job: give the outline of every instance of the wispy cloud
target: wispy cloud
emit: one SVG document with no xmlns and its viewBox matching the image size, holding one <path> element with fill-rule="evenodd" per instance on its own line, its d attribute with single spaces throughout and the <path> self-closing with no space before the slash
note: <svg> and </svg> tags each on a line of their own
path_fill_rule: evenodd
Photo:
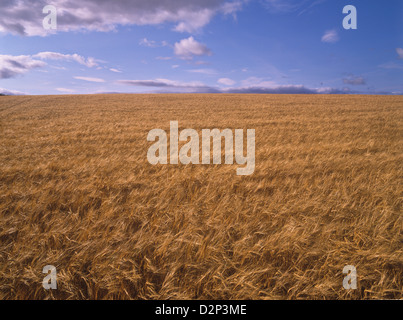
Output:
<svg viewBox="0 0 403 320">
<path fill-rule="evenodd" d="M 169 45 L 167 41 L 162 41 L 161 43 L 155 42 L 157 41 L 146 39 L 148 38 L 144 38 L 140 40 L 139 44 L 142 46 L 153 48 L 160 47 L 168 46 Z"/>
<path fill-rule="evenodd" d="M 296 11 L 297 9 L 301 8 L 306 1 L 296 0 L 264 0 L 263 3 L 267 9 L 271 12 L 276 13 L 283 13 Z"/>
<path fill-rule="evenodd" d="M 65 93 L 74 93 L 75 91 L 75 90 L 67 88 L 56 88 L 57 91 Z"/>
<path fill-rule="evenodd" d="M 276 82 L 262 78 L 253 76 L 241 81 L 242 88 L 243 87 L 247 88 L 250 87 L 256 87 L 260 88 L 269 87 L 273 87 L 277 85 Z"/>
<path fill-rule="evenodd" d="M 114 68 L 113 68 L 108 69 L 112 72 L 118 73 L 122 73 L 123 72 L 119 70 Z"/>
<path fill-rule="evenodd" d="M 0 88 L 0 94 L 7 95 L 25 95 L 25 93 L 19 91 L 6 89 L 4 88 Z"/>
<path fill-rule="evenodd" d="M 221 78 L 216 81 L 220 84 L 227 86 L 231 86 L 235 84 L 236 82 L 234 80 L 227 78 Z"/>
<path fill-rule="evenodd" d="M 155 79 L 153 80 L 118 80 L 117 83 L 120 84 L 133 86 L 140 87 L 146 87 L 167 89 L 171 92 L 187 92 L 208 93 L 215 93 L 220 91 L 215 88 L 206 85 L 200 82 L 184 82 L 166 79 Z"/>
<path fill-rule="evenodd" d="M 209 65 L 210 63 L 206 61 L 194 61 L 193 64 L 198 66 L 205 65 Z"/>
<path fill-rule="evenodd" d="M 163 57 L 159 56 L 154 59 L 159 60 L 170 60 L 173 58 L 171 57 Z"/>
<path fill-rule="evenodd" d="M 101 83 L 105 82 L 105 80 L 100 78 L 86 77 L 79 76 L 75 76 L 74 79 L 75 79 L 91 82 Z"/>
<path fill-rule="evenodd" d="M 90 68 L 98 66 L 98 64 L 95 58 L 91 57 L 86 58 L 80 55 L 76 54 L 65 54 L 54 52 L 41 52 L 37 54 L 32 57 L 37 58 L 44 60 L 56 60 L 73 61 Z"/>
<path fill-rule="evenodd" d="M 334 43 L 338 41 L 339 41 L 339 36 L 336 30 L 332 29 L 334 30 L 330 30 L 326 31 L 324 35 L 322 36 L 321 41 L 327 43 Z"/>
<path fill-rule="evenodd" d="M 350 76 L 343 79 L 343 83 L 345 84 L 356 85 L 364 85 L 366 84 L 366 80 L 362 77 L 351 75 Z"/>
<path fill-rule="evenodd" d="M 206 86 L 202 83 L 198 82 L 182 82 L 166 79 L 157 79 L 153 80 L 118 80 L 117 82 L 121 84 L 131 85 L 135 86 L 152 87 L 182 87 L 180 88 L 187 87 L 191 87 L 195 88 L 204 87 Z"/>
<path fill-rule="evenodd" d="M 148 40 L 147 38 L 143 38 L 139 43 L 141 46 L 150 47 L 157 47 L 157 43 L 156 42 L 152 40 Z"/>
<path fill-rule="evenodd" d="M 300 11 L 298 15 L 299 16 L 306 13 L 311 13 L 315 10 L 313 8 L 326 2 L 328 0 L 317 0 L 315 1 L 314 1 L 309 5 L 305 8 Z"/>
<path fill-rule="evenodd" d="M 392 69 L 403 70 L 403 64 L 399 64 L 395 62 L 390 62 L 386 63 L 379 65 L 380 68 L 387 69 Z"/>
<path fill-rule="evenodd" d="M 399 59 L 403 59 L 403 48 L 396 48 L 396 51 L 398 55 Z"/>
<path fill-rule="evenodd" d="M 242 9 L 244 3 L 248 1 L 249 0 L 240 0 L 236 1 L 223 3 L 221 10 L 225 15 L 232 15 L 236 20 L 236 13 Z"/>
<path fill-rule="evenodd" d="M 213 69 L 192 69 L 188 70 L 185 70 L 192 73 L 196 73 L 208 75 L 216 75 L 217 73 L 217 71 Z"/>
</svg>

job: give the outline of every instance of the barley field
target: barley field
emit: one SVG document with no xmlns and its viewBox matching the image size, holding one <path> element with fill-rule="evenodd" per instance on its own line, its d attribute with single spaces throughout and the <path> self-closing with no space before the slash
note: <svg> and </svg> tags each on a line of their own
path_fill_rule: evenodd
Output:
<svg viewBox="0 0 403 320">
<path fill-rule="evenodd" d="M 403 96 L 297 95 L 247 95 L 211 94 L 27 96 L 0 96 L 0 299 L 403 299 L 402 135 Z M 179 121 L 179 129 L 192 128 L 200 132 L 205 128 L 256 129 L 256 168 L 251 176 L 236 176 L 237 165 L 151 165 L 147 160 L 147 150 L 153 144 L 147 141 L 147 133 L 154 128 L 169 130 L 171 120 Z M 57 268 L 57 290 L 44 290 L 42 268 L 51 264 Z M 343 267 L 347 265 L 355 266 L 357 271 L 357 290 L 343 289 Z"/>
</svg>

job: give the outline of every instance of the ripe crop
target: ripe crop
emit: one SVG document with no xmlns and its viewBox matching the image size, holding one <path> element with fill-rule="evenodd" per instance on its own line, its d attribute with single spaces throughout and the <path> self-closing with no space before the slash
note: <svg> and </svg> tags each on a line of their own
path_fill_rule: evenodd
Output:
<svg viewBox="0 0 403 320">
<path fill-rule="evenodd" d="M 402 166 L 402 120 L 403 98 L 398 96 L 304 95 L 173 95 L 0 96 L 0 298 L 5 299 L 375 299 L 403 299 Z M 171 120 L 179 121 L 179 129 L 192 128 L 200 132 L 205 128 L 256 129 L 256 150 L 255 171 L 249 177 L 233 174 L 237 164 L 206 165 L 188 164 L 151 165 L 147 160 L 147 134 L 153 127 L 168 131 Z M 57 290 L 45 290 L 42 286 L 42 267 L 53 264 L 57 269 Z M 353 265 L 357 268 L 358 290 L 345 290 L 342 285 L 344 265 Z"/>
</svg>

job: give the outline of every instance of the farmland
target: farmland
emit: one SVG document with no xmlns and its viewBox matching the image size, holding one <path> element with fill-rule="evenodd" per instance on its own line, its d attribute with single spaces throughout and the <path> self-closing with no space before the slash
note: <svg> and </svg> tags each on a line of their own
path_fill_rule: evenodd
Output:
<svg viewBox="0 0 403 320">
<path fill-rule="evenodd" d="M 398 96 L 320 95 L 263 95 L 195 94 L 127 95 L 112 95 L 0 96 L 0 299 L 394 299 L 403 298 L 402 135 L 403 121 L 403 98 Z M 205 128 L 256 129 L 256 163 L 254 173 L 248 176 L 236 176 L 237 164 L 203 164 L 151 165 L 147 160 L 147 133 L 156 127 L 168 131 L 172 119 L 179 122 L 179 129 L 192 128 L 200 132 Z M 57 270 L 57 290 L 44 290 L 42 267 L 53 264 Z M 346 264 L 357 268 L 357 290 L 343 289 L 343 268 Z"/>
</svg>

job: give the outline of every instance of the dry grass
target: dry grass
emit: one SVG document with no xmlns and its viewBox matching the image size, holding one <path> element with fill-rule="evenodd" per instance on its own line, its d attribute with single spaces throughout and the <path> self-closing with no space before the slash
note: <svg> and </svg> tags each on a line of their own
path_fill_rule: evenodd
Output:
<svg viewBox="0 0 403 320">
<path fill-rule="evenodd" d="M 0 298 L 7 299 L 344 299 L 402 298 L 403 247 L 402 218 L 402 97 L 367 96 L 185 95 L 95 95 L 91 96 L 46 96 L 0 97 Z M 236 165 L 149 165 L 146 156 L 150 144 L 146 139 L 148 131 L 155 128 L 169 129 L 169 120 L 178 120 L 180 128 L 256 129 L 256 170 L 252 176 L 236 176 Z M 42 268 L 48 264 L 57 266 L 59 289 L 46 291 L 42 287 Z M 358 290 L 346 291 L 342 286 L 344 265 L 356 265 L 358 276 Z"/>
</svg>

